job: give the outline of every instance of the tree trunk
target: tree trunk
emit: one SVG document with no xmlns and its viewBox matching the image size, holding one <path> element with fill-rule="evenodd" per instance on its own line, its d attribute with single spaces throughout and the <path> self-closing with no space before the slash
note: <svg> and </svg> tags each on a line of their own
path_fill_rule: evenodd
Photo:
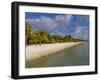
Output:
<svg viewBox="0 0 100 81">
<path fill-rule="evenodd" d="M 27 38 L 27 45 L 29 45 L 29 38 Z"/>
</svg>

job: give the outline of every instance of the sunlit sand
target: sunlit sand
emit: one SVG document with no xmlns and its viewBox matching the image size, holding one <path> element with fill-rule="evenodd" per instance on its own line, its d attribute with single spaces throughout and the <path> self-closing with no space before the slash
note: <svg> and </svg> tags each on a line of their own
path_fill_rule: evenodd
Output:
<svg viewBox="0 0 100 81">
<path fill-rule="evenodd" d="M 26 61 L 33 60 L 41 57 L 46 55 L 55 53 L 65 49 L 66 48 L 68 48 L 79 44 L 83 42 L 68 42 L 66 43 L 61 43 L 47 44 L 43 44 L 39 45 L 38 43 L 38 45 L 34 45 L 26 46 Z"/>
</svg>

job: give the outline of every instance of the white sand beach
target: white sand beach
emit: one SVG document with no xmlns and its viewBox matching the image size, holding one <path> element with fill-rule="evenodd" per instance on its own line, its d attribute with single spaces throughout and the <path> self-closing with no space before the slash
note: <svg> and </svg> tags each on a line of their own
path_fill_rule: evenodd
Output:
<svg viewBox="0 0 100 81">
<path fill-rule="evenodd" d="M 26 61 L 33 60 L 37 58 L 39 58 L 46 55 L 56 53 L 54 52 L 58 52 L 65 49 L 66 48 L 68 48 L 79 44 L 83 42 L 69 42 L 67 43 L 60 43 L 48 44 L 34 45 L 26 46 Z"/>
</svg>

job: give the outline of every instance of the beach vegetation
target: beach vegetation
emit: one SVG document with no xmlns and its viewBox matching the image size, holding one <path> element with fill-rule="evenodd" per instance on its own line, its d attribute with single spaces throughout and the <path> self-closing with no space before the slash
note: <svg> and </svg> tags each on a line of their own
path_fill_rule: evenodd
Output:
<svg viewBox="0 0 100 81">
<path fill-rule="evenodd" d="M 72 35 L 67 35 L 63 37 L 55 35 L 52 35 L 47 32 L 43 30 L 37 30 L 39 31 L 33 30 L 32 25 L 26 23 L 25 26 L 26 27 L 25 32 L 25 34 L 26 38 L 25 36 L 26 44 L 26 45 L 35 44 L 41 44 L 39 45 L 43 44 L 56 43 L 69 42 L 75 42 L 80 41 L 80 39 L 76 39 L 71 36 Z"/>
</svg>

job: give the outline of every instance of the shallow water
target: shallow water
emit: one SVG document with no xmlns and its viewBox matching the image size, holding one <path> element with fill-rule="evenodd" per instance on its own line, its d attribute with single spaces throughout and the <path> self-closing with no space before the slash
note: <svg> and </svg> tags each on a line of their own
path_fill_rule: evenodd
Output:
<svg viewBox="0 0 100 81">
<path fill-rule="evenodd" d="M 28 68 L 32 68 L 36 67 L 34 68 L 39 67 L 54 67 L 58 66 L 56 67 L 61 66 L 70 66 L 85 65 L 89 65 L 89 43 L 85 42 L 87 43 L 82 43 L 78 45 L 74 46 L 70 48 L 68 48 L 60 52 L 45 56 L 42 57 L 32 61 L 26 61 L 25 63 L 25 67 Z"/>
</svg>

